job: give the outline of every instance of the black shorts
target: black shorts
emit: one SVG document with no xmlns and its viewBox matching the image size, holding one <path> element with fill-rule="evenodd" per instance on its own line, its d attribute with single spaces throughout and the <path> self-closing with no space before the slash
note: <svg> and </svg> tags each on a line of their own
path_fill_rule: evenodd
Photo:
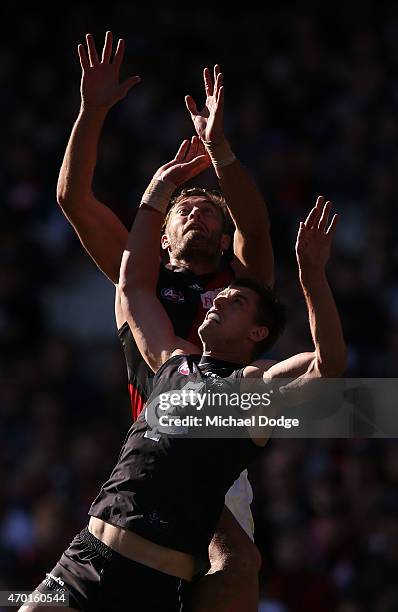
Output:
<svg viewBox="0 0 398 612">
<path fill-rule="evenodd" d="M 92 535 L 86 526 L 75 538 L 43 582 L 37 587 L 36 591 L 59 593 L 65 590 L 69 597 L 69 607 L 79 610 L 90 611 L 105 611 L 109 612 L 127 609 L 137 612 L 180 612 L 190 609 L 191 583 L 156 570 L 131 560 L 114 551 Z"/>
</svg>

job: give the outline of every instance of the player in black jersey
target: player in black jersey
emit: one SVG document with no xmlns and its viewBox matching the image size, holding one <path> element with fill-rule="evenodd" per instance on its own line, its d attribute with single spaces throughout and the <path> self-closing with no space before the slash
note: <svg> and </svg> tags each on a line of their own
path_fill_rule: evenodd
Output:
<svg viewBox="0 0 398 612">
<path fill-rule="evenodd" d="M 167 432 L 153 432 L 149 417 L 152 396 L 146 410 L 129 430 L 116 466 L 91 507 L 89 528 L 81 531 L 38 589 L 68 593 L 71 609 L 94 610 L 132 609 L 150 612 L 190 609 L 189 585 L 207 554 L 207 548 L 223 506 L 225 493 L 244 467 L 253 461 L 265 440 L 253 440 L 249 437 L 224 439 L 220 437 L 193 439 Z M 308 309 L 310 326 L 315 347 L 314 352 L 298 355 L 272 366 L 256 358 L 266 345 L 272 345 L 281 330 L 280 308 L 271 292 L 246 279 L 232 283 L 216 297 L 199 331 L 202 342 L 202 355 L 196 355 L 196 346 L 176 336 L 171 322 L 156 295 L 158 260 L 155 247 L 163 218 L 157 210 L 156 189 L 146 197 L 133 225 L 121 266 L 120 285 L 123 308 L 143 357 L 156 374 L 153 393 L 156 397 L 166 391 L 186 388 L 186 375 L 191 374 L 196 385 L 206 378 L 227 379 L 263 378 L 268 381 L 283 377 L 293 377 L 303 386 L 314 378 L 341 376 L 345 366 L 345 346 L 338 314 L 325 274 L 336 217 L 328 224 L 330 204 L 320 197 L 304 223 L 300 224 L 296 247 L 300 278 Z M 177 181 L 190 145 L 187 141 L 180 149 L 173 163 L 164 171 L 158 181 Z M 32 612 L 40 607 L 33 605 L 22 609 Z M 136 263 L 144 258 L 146 262 L 145 270 Z"/>
<path fill-rule="evenodd" d="M 163 246 L 170 255 L 170 267 L 162 266 L 159 277 L 158 297 L 169 312 L 178 334 L 200 345 L 197 329 L 211 305 L 213 296 L 236 276 L 252 276 L 265 285 L 273 285 L 273 260 L 267 209 L 263 199 L 245 168 L 234 157 L 224 139 L 222 115 L 222 75 L 216 66 L 215 73 L 216 89 L 208 69 L 204 71 L 206 100 L 205 108 L 199 112 L 190 96 L 185 100 L 199 134 L 206 142 L 213 161 L 204 156 L 194 170 L 195 175 L 212 163 L 236 229 L 233 242 L 234 257 L 231 263 L 221 267 L 221 242 L 210 258 L 206 252 L 188 250 L 195 234 L 189 234 L 185 244 L 187 251 L 175 256 L 172 246 L 163 240 Z M 117 286 L 121 259 L 128 232 L 116 215 L 93 194 L 92 183 L 100 134 L 108 111 L 139 81 L 139 77 L 132 77 L 121 83 L 119 77 L 124 50 L 124 41 L 120 39 L 114 56 L 112 52 L 112 34 L 108 31 L 101 58 L 97 53 L 92 36 L 87 34 L 87 53 L 81 45 L 79 51 L 82 68 L 80 112 L 72 131 L 60 173 L 57 192 L 58 202 L 77 233 L 85 249 L 108 278 Z M 227 496 L 226 501 L 234 516 L 227 509 L 223 512 L 219 526 L 210 548 L 211 572 L 200 584 L 196 594 L 196 612 L 211 608 L 216 612 L 252 611 L 257 610 L 259 554 L 251 540 L 252 530 L 250 509 L 251 491 L 247 478 L 243 475 L 233 488 L 234 494 Z M 137 417 L 147 397 L 146 382 L 149 370 L 139 353 L 120 306 L 120 295 L 116 290 L 115 314 L 118 328 L 125 352 L 133 417 Z M 209 192 L 188 192 L 182 201 L 192 214 L 202 216 L 209 202 L 218 205 Z M 176 204 L 172 212 L 164 236 L 176 239 L 182 219 Z M 249 538 L 241 526 L 249 532 Z M 184 180 L 190 178 L 189 171 Z"/>
</svg>

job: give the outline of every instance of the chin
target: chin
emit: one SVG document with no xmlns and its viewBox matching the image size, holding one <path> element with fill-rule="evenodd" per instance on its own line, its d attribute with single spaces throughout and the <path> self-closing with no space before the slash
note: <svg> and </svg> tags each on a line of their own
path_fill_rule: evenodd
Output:
<svg viewBox="0 0 398 612">
<path fill-rule="evenodd" d="M 215 323 L 210 318 L 209 320 L 205 320 L 198 329 L 198 334 L 200 338 L 202 341 L 206 341 L 210 340 L 216 336 L 214 326 L 215 328 Z"/>
</svg>

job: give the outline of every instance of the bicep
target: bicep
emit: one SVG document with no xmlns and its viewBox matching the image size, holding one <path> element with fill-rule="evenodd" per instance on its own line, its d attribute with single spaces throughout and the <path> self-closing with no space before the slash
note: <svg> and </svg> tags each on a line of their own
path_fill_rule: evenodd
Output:
<svg viewBox="0 0 398 612">
<path fill-rule="evenodd" d="M 272 287 L 274 283 L 274 260 L 271 240 L 268 229 L 264 229 L 260 234 L 247 235 L 236 229 L 234 233 L 233 243 L 234 257 L 232 265 L 236 277 L 247 276 L 254 278 L 259 282 L 268 286 Z"/>
<path fill-rule="evenodd" d="M 244 373 L 245 377 L 268 378 L 293 378 L 305 374 L 314 359 L 314 352 L 306 352 L 304 353 L 297 354 L 285 360 L 270 365 L 270 361 L 259 360 L 246 367 Z"/>
<path fill-rule="evenodd" d="M 303 375 L 307 371 L 314 359 L 315 354 L 312 351 L 295 355 L 274 365 L 264 372 L 264 377 L 275 378 L 295 378 Z"/>
<path fill-rule="evenodd" d="M 156 296 L 140 291 L 134 291 L 133 295 L 129 297 L 121 292 L 121 298 L 124 314 L 131 330 L 138 348 L 143 358 L 152 370 L 156 372 L 162 364 L 174 354 L 201 353 L 196 346 L 176 336 L 171 322 L 163 306 Z"/>
<path fill-rule="evenodd" d="M 83 246 L 100 270 L 114 283 L 118 283 L 120 266 L 123 252 L 128 236 L 127 229 L 113 211 L 93 197 L 86 199 L 80 207 L 73 210 L 64 212 L 74 229 Z"/>
</svg>

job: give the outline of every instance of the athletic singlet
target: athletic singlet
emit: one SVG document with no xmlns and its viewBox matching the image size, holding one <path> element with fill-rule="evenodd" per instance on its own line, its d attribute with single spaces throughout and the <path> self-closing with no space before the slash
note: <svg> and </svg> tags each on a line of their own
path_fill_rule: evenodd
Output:
<svg viewBox="0 0 398 612">
<path fill-rule="evenodd" d="M 158 371 L 154 378 L 154 388 L 142 413 L 129 430 L 114 470 L 90 508 L 89 514 L 110 523 L 132 531 L 158 544 L 193 555 L 207 562 L 208 558 L 207 550 L 224 506 L 225 494 L 244 469 L 253 462 L 262 449 L 254 444 L 246 431 L 246 437 L 236 438 L 207 437 L 195 438 L 155 431 L 151 416 L 158 405 L 159 395 L 168 391 L 185 389 L 187 383 L 203 385 L 207 383 L 206 388 L 227 384 L 231 385 L 242 378 L 243 368 L 236 369 L 237 365 L 197 355 L 179 355 L 170 358 Z M 180 417 L 196 408 L 177 406 Z"/>
<path fill-rule="evenodd" d="M 234 279 L 234 273 L 229 265 L 215 273 L 198 276 L 186 269 L 173 268 L 162 264 L 160 268 L 157 289 L 157 295 L 174 326 L 175 334 L 201 347 L 201 342 L 198 337 L 197 330 L 205 317 L 207 310 L 211 308 L 214 297 Z M 127 367 L 129 392 L 131 404 L 133 422 L 137 419 L 150 393 L 153 374 L 141 356 L 127 322 L 125 322 L 118 332 L 124 351 Z"/>
</svg>

